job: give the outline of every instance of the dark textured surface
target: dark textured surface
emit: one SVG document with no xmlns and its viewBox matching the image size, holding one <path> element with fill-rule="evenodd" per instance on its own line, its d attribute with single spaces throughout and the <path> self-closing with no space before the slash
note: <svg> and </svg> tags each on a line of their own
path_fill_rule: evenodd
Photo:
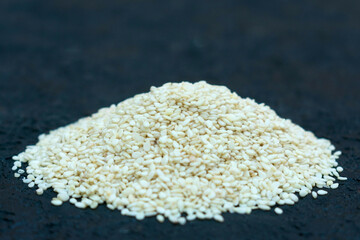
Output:
<svg viewBox="0 0 360 240">
<path fill-rule="evenodd" d="M 0 0 L 0 239 L 224 239 L 356 239 L 360 239 L 360 15 L 360 1 L 230 1 L 137 1 L 85 1 L 79 0 L 34 1 Z M 35 144 L 39 134 L 72 122 L 103 107 L 148 90 L 151 85 L 158 85 L 170 81 L 195 81 L 206 78 L 210 83 L 224 84 L 242 96 L 247 96 L 266 103 L 276 110 L 280 116 L 289 118 L 320 137 L 329 138 L 343 154 L 339 160 L 349 180 L 341 183 L 339 188 L 315 200 L 308 196 L 294 206 L 285 206 L 283 215 L 277 216 L 272 212 L 256 211 L 250 215 L 225 214 L 225 222 L 195 221 L 182 226 L 176 226 L 169 223 L 159 224 L 152 218 L 139 222 L 102 206 L 95 210 L 78 209 L 67 203 L 57 208 L 49 204 L 54 193 L 48 192 L 39 197 L 18 179 L 13 177 L 11 156 L 23 151 L 26 145 Z"/>
</svg>

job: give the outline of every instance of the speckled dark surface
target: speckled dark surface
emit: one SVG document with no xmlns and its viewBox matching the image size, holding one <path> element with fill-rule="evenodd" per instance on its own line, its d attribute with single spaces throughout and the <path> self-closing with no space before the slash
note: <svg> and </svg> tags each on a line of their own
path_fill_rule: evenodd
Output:
<svg viewBox="0 0 360 240">
<path fill-rule="evenodd" d="M 360 239 L 360 5 L 359 1 L 184 1 L 107 1 L 75 0 L 34 1 L 0 0 L 0 239 L 225 239 Z M 48 192 L 39 197 L 18 179 L 13 177 L 11 156 L 23 151 L 26 145 L 35 144 L 39 134 L 72 122 L 103 107 L 148 90 L 151 85 L 160 85 L 169 81 L 195 81 L 206 78 L 210 83 L 224 84 L 242 96 L 247 96 L 266 103 L 276 110 L 280 116 L 289 118 L 320 137 L 329 138 L 343 154 L 339 160 L 349 180 L 341 183 L 339 188 L 315 200 L 308 196 L 294 206 L 283 207 L 285 213 L 278 217 L 272 212 L 256 211 L 250 215 L 225 214 L 225 222 L 195 221 L 182 226 L 176 226 L 169 223 L 160 224 L 153 218 L 139 222 L 102 206 L 95 210 L 80 210 L 67 203 L 60 207 L 54 207 L 49 203 L 54 193 Z"/>
</svg>

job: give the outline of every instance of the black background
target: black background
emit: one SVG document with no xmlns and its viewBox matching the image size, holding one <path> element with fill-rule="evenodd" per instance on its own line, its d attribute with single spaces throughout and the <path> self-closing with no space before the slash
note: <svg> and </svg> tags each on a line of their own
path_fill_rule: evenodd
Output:
<svg viewBox="0 0 360 240">
<path fill-rule="evenodd" d="M 35 1 L 1 0 L 0 7 L 0 239 L 225 239 L 360 239 L 360 96 L 360 1 L 194 1 L 132 1 L 53 0 Z M 209 83 L 226 85 L 241 96 L 254 98 L 271 106 L 280 116 L 288 118 L 319 136 L 330 139 L 343 154 L 339 161 L 346 171 L 342 174 L 350 179 L 317 200 L 307 197 L 294 206 L 285 206 L 283 215 L 277 216 L 272 212 L 256 211 L 249 215 L 225 214 L 225 223 L 198 220 L 179 227 L 169 223 L 159 224 L 153 217 L 140 222 L 102 206 L 95 210 L 78 209 L 68 203 L 56 208 L 49 203 L 54 194 L 48 191 L 42 196 L 38 196 L 18 179 L 13 177 L 11 156 L 23 151 L 26 145 L 35 144 L 39 134 L 70 123 L 99 109 L 121 101 L 140 92 L 147 92 L 152 85 L 158 86 L 170 81 L 197 81 L 205 78 Z"/>
</svg>

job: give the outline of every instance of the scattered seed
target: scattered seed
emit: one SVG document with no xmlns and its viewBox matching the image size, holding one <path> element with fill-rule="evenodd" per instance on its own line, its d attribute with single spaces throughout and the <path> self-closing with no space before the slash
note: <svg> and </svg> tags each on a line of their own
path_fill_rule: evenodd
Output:
<svg viewBox="0 0 360 240">
<path fill-rule="evenodd" d="M 319 195 L 326 195 L 328 192 L 324 190 L 318 190 L 317 193 Z"/>
<path fill-rule="evenodd" d="M 62 205 L 63 202 L 60 200 L 55 198 L 54 197 L 51 201 L 52 204 L 56 206 L 58 206 Z"/>
<path fill-rule="evenodd" d="M 36 192 L 38 195 L 42 195 L 43 193 L 43 189 L 40 188 L 36 190 Z"/>
<path fill-rule="evenodd" d="M 274 209 L 275 213 L 279 215 L 283 213 L 283 210 L 280 208 L 277 207 Z"/>
<path fill-rule="evenodd" d="M 315 191 L 312 191 L 312 195 L 314 199 L 316 199 L 318 195 Z"/>
</svg>

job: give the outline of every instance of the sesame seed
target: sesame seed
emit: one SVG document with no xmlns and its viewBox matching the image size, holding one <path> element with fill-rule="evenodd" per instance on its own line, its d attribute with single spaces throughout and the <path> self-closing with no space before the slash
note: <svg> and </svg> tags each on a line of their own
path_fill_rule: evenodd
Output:
<svg viewBox="0 0 360 240">
<path fill-rule="evenodd" d="M 319 195 L 326 195 L 328 192 L 324 190 L 318 190 L 317 193 Z"/>
<path fill-rule="evenodd" d="M 315 191 L 312 191 L 312 195 L 314 199 L 316 199 L 318 195 Z"/>
<path fill-rule="evenodd" d="M 302 189 L 299 193 L 300 197 L 305 197 L 308 193 L 309 192 L 304 189 Z"/>
<path fill-rule="evenodd" d="M 51 202 L 53 205 L 58 206 L 62 205 L 63 202 L 61 200 L 54 198 L 53 198 Z"/>
<path fill-rule="evenodd" d="M 214 221 L 215 220 L 219 222 L 223 222 L 224 220 L 223 216 L 219 215 L 215 215 L 214 217 Z"/>
<path fill-rule="evenodd" d="M 157 215 L 156 218 L 158 221 L 162 223 L 162 221 L 163 223 L 165 219 L 163 215 Z"/>
<path fill-rule="evenodd" d="M 43 189 L 40 188 L 36 190 L 36 192 L 38 195 L 42 195 L 43 193 Z"/>
<path fill-rule="evenodd" d="M 270 206 L 263 205 L 259 205 L 259 209 L 264 210 L 270 210 L 271 209 Z"/>
<path fill-rule="evenodd" d="M 186 219 L 184 217 L 180 217 L 178 221 L 180 225 L 184 225 L 186 223 Z"/>
<path fill-rule="evenodd" d="M 279 215 L 283 213 L 283 210 L 280 208 L 276 207 L 274 210 L 275 213 Z"/>
<path fill-rule="evenodd" d="M 145 217 L 144 213 L 140 212 L 141 213 L 137 213 L 135 217 L 136 217 L 137 220 L 143 220 Z"/>
<path fill-rule="evenodd" d="M 82 202 L 76 202 L 75 205 L 77 208 L 85 208 L 86 207 L 84 203 Z M 59 201 L 60 201 L 60 200 L 59 199 Z"/>
<path fill-rule="evenodd" d="M 64 202 L 69 200 L 69 197 L 67 193 L 66 192 L 62 192 L 58 194 L 57 197 L 59 199 Z"/>
<path fill-rule="evenodd" d="M 13 157 L 14 176 L 18 177 L 25 172 L 21 167 L 22 163 L 26 163 L 26 176 L 22 180 L 30 187 L 38 186 L 36 193 L 40 195 L 50 188 L 59 194 L 50 202 L 57 207 L 67 200 L 79 208 L 97 208 L 101 203 L 113 210 L 117 209 L 124 215 L 134 217 L 138 220 L 153 216 L 162 223 L 167 217 L 171 223 L 182 224 L 196 219 L 213 219 L 220 222 L 224 221 L 223 212 L 243 214 L 251 214 L 253 209 L 269 210 L 276 205 L 292 205 L 310 193 L 315 198 L 328 192 L 322 190 L 310 192 L 315 185 L 320 188 L 335 189 L 340 185 L 334 181 L 348 179 L 339 175 L 343 170 L 336 161 L 341 154 L 328 140 L 320 139 L 289 120 L 281 118 L 265 104 L 259 104 L 248 98 L 242 98 L 225 87 L 211 85 L 203 81 L 195 83 L 168 83 L 160 87 L 151 87 L 150 92 L 137 95 L 107 108 L 103 108 L 89 117 L 83 118 L 74 123 L 41 135 L 36 145 L 27 147 L 25 151 Z M 282 209 L 276 207 L 273 211 L 277 214 L 282 214 Z"/>
</svg>

